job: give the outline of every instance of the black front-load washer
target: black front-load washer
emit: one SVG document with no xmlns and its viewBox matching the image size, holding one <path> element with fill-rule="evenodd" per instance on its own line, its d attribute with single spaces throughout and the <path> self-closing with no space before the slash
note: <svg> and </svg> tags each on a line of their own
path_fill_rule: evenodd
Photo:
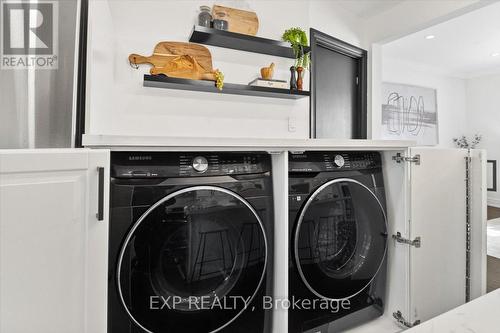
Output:
<svg viewBox="0 0 500 333">
<path fill-rule="evenodd" d="M 289 297 L 296 301 L 289 311 L 289 332 L 339 332 L 382 315 L 384 311 L 386 275 L 387 227 L 385 197 L 381 157 L 378 152 L 334 152 L 313 151 L 289 155 L 289 224 L 290 228 Z"/>
<path fill-rule="evenodd" d="M 271 311 L 266 311 L 262 299 L 266 296 L 272 296 L 273 218 L 271 163 L 269 155 L 262 153 L 227 153 L 111 152 L 111 200 L 109 254 L 108 333 L 179 333 L 240 332 L 244 333 L 267 332 L 271 329 Z"/>
</svg>

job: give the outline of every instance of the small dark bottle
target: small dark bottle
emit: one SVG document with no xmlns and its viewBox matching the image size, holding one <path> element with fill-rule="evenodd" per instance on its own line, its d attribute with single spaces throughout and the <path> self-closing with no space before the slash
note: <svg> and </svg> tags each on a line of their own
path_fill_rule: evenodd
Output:
<svg viewBox="0 0 500 333">
<path fill-rule="evenodd" d="M 291 74 L 290 81 L 290 90 L 297 90 L 296 70 L 294 66 L 291 66 L 290 69 Z"/>
</svg>

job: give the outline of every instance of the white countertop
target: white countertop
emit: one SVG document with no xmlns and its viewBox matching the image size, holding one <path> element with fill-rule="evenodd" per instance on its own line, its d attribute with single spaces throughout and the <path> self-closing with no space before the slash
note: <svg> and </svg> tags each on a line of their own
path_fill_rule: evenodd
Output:
<svg viewBox="0 0 500 333">
<path fill-rule="evenodd" d="M 343 333 L 399 333 L 404 332 L 405 328 L 399 325 L 390 313 L 387 313 L 382 316 L 373 320 L 347 330 Z"/>
<path fill-rule="evenodd" d="M 425 322 L 404 332 L 413 333 L 489 333 L 500 332 L 500 289 L 496 290 L 443 314 Z"/>
<path fill-rule="evenodd" d="M 325 139 L 270 139 L 248 138 L 244 139 L 240 138 L 207 138 L 148 136 L 99 135 L 89 135 L 85 134 L 83 137 L 83 145 L 90 148 L 109 148 L 115 150 L 158 150 L 181 151 L 189 150 L 206 151 L 215 150 L 222 151 L 226 150 L 239 151 L 261 150 L 263 151 L 304 150 L 321 150 L 325 149 L 348 150 L 401 150 L 415 145 L 415 141 L 389 140 L 347 140 Z"/>
</svg>

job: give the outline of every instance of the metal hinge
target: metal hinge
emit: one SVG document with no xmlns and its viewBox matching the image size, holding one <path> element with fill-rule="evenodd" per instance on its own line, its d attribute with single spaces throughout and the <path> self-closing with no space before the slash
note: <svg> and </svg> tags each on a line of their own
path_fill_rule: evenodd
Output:
<svg viewBox="0 0 500 333">
<path fill-rule="evenodd" d="M 407 244 L 411 246 L 415 246 L 416 248 L 420 248 L 421 246 L 421 237 L 417 237 L 413 240 L 408 239 L 403 237 L 402 236 L 400 232 L 397 232 L 396 235 L 392 235 L 392 238 L 398 242 L 399 243 Z"/>
<path fill-rule="evenodd" d="M 401 311 L 397 310 L 399 311 L 393 313 L 393 317 L 397 320 L 397 322 L 406 327 L 410 328 L 412 327 L 420 324 L 420 320 L 416 320 L 415 322 L 411 323 L 404 318 L 401 312 Z"/>
<path fill-rule="evenodd" d="M 397 153 L 396 155 L 391 158 L 398 163 L 406 162 L 415 163 L 416 165 L 420 165 L 421 161 L 421 158 L 419 154 L 417 154 L 414 156 L 410 157 L 402 156 L 401 153 Z"/>
<path fill-rule="evenodd" d="M 302 154 L 306 151 L 304 150 L 292 150 L 288 152 L 292 153 L 290 154 L 297 155 Z"/>
<path fill-rule="evenodd" d="M 356 77 L 356 85 L 359 85 L 359 77 Z"/>
</svg>

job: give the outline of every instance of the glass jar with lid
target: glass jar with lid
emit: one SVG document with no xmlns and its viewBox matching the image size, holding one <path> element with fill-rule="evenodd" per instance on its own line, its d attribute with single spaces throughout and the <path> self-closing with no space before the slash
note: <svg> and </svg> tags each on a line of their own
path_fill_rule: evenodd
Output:
<svg viewBox="0 0 500 333">
<path fill-rule="evenodd" d="M 212 17 L 211 12 L 211 8 L 208 6 L 200 6 L 200 12 L 198 16 L 198 25 L 209 28 L 211 27 Z"/>
<path fill-rule="evenodd" d="M 226 13 L 221 11 L 215 13 L 215 17 L 213 22 L 213 26 L 215 29 L 222 30 L 228 30 L 228 22 L 226 18 Z"/>
</svg>

